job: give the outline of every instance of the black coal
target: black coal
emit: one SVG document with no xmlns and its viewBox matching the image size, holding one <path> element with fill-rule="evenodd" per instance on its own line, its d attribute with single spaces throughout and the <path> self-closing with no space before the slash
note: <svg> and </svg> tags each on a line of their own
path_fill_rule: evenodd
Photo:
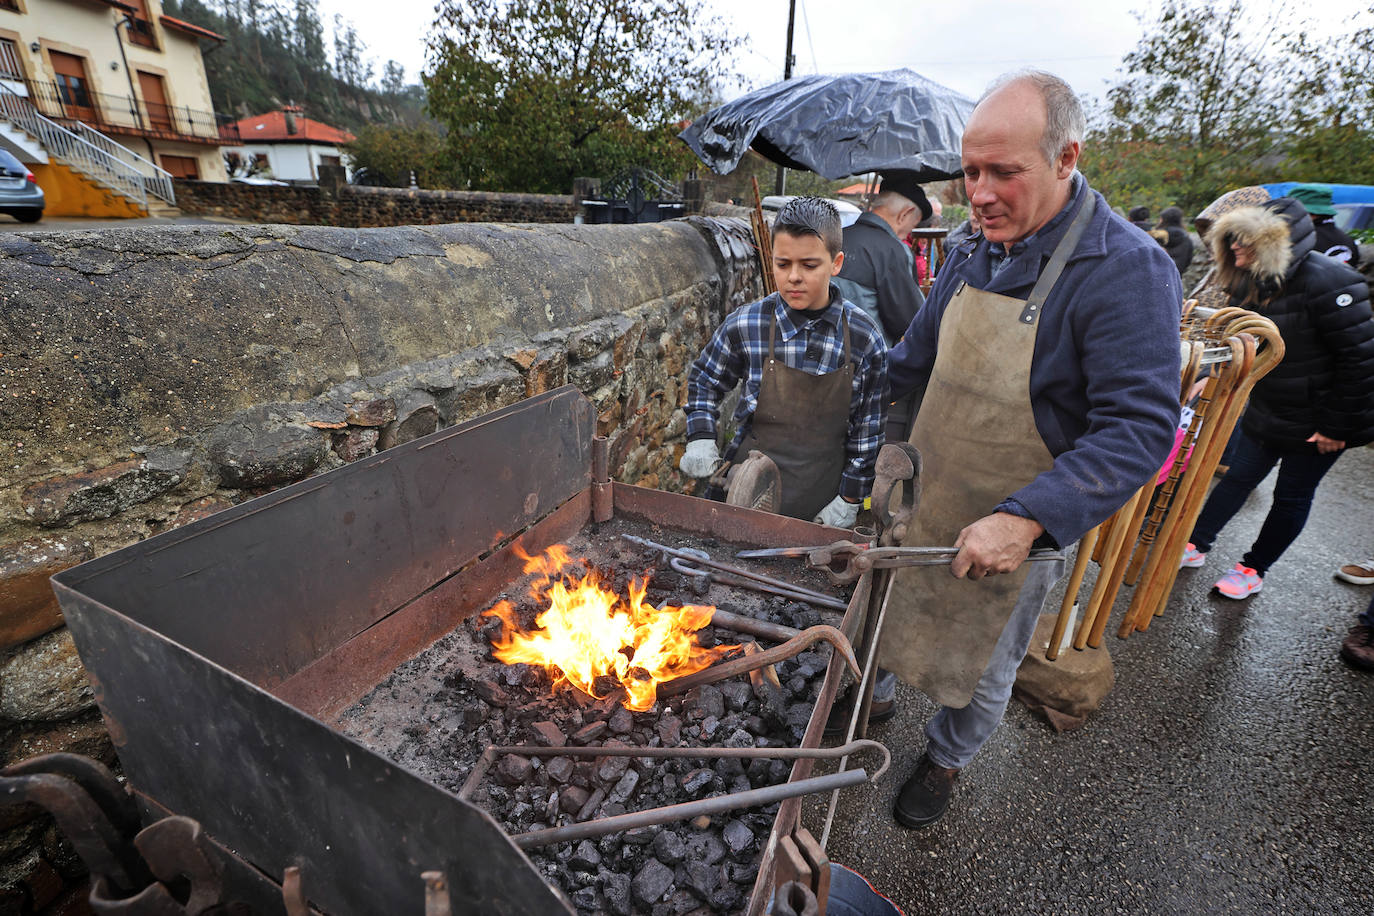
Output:
<svg viewBox="0 0 1374 916">
<path fill-rule="evenodd" d="M 491 745 L 535 745 L 551 749 L 544 755 L 509 754 L 499 758 L 471 799 L 513 834 L 563 825 L 786 782 L 791 763 L 766 759 L 658 759 L 646 757 L 575 758 L 556 754 L 558 746 L 699 747 L 796 747 L 810 718 L 831 650 L 826 643 L 775 666 L 781 688 L 741 677 L 660 701 L 649 712 L 629 712 L 612 695 L 598 701 L 564 688 L 556 692 L 544 669 L 521 664 L 506 666 L 490 657 L 490 638 L 501 630 L 499 620 L 477 615 L 398 668 L 339 720 L 337 728 L 419 775 L 456 793 L 485 748 Z M 580 913 L 665 916 L 739 912 L 747 901 L 777 805 L 533 849 L 528 856 L 549 882 L 561 887 Z M 787 599 L 712 584 L 700 597 L 698 584 L 619 539 L 619 533 L 634 533 L 672 546 L 705 549 L 715 558 L 731 563 L 736 546 L 707 539 L 695 539 L 618 520 L 589 528 L 567 543 L 574 556 L 594 557 L 599 575 L 623 594 L 629 581 L 650 576 L 646 600 L 656 604 L 710 603 L 730 611 L 802 629 L 819 623 L 838 624 L 839 614 Z M 824 584 L 791 563 L 756 568 L 822 591 Z M 525 582 L 516 582 L 505 597 L 515 604 L 522 623 L 532 625 L 539 608 L 524 595 Z M 750 638 L 708 626 L 700 632 L 702 644 L 739 643 Z"/>
</svg>

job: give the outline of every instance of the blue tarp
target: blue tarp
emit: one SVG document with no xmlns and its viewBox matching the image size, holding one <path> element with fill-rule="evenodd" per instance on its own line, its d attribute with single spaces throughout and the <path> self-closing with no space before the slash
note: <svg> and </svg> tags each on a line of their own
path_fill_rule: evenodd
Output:
<svg viewBox="0 0 1374 916">
<path fill-rule="evenodd" d="M 1335 184 L 1290 181 L 1261 185 L 1275 198 L 1285 196 L 1295 187 L 1301 184 L 1320 184 L 1332 189 L 1333 205 L 1350 204 L 1374 204 L 1374 185 Z"/>
</svg>

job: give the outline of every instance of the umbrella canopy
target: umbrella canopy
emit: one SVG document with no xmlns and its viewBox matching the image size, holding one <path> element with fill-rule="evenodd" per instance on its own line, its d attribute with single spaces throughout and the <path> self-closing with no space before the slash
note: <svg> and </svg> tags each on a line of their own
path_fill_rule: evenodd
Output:
<svg viewBox="0 0 1374 916">
<path fill-rule="evenodd" d="M 915 172 L 919 181 L 945 180 L 960 173 L 960 137 L 975 102 L 906 68 L 873 74 L 814 75 L 795 78 L 754 91 L 696 118 L 679 136 L 706 165 L 719 174 L 731 173 L 750 146 L 775 163 L 794 169 L 811 170 L 830 180 L 871 171 L 903 169 Z"/>
</svg>

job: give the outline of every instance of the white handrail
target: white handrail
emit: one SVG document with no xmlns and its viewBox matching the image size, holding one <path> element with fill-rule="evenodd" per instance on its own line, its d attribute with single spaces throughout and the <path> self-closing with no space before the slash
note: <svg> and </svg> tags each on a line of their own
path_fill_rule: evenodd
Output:
<svg viewBox="0 0 1374 916">
<path fill-rule="evenodd" d="M 40 141 L 48 152 L 74 166 L 84 173 L 113 186 L 145 208 L 149 187 L 160 185 L 159 175 L 147 176 L 117 154 L 90 142 L 39 113 L 28 99 L 15 93 L 0 83 L 0 115 L 19 126 Z M 165 188 L 157 187 L 166 193 L 153 193 L 172 204 L 170 175 L 158 169 L 167 179 Z M 121 147 L 131 156 L 138 156 L 131 151 Z M 119 145 L 105 138 L 112 147 Z"/>
<path fill-rule="evenodd" d="M 175 205 L 172 175 L 143 157 L 82 122 L 76 122 L 71 129 L 80 137 L 95 146 L 124 161 L 141 174 L 147 191 L 170 204 Z"/>
</svg>

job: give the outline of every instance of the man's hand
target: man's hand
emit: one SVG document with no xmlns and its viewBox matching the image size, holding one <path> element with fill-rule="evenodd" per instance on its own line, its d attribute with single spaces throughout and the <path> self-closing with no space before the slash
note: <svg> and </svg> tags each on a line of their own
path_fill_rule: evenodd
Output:
<svg viewBox="0 0 1374 916">
<path fill-rule="evenodd" d="M 1319 432 L 1315 432 L 1306 441 L 1317 445 L 1319 453 L 1324 454 L 1340 451 L 1346 447 L 1345 441 L 1332 439 L 1323 435 Z"/>
<path fill-rule="evenodd" d="M 986 575 L 1013 572 L 1024 562 L 1034 541 L 1044 531 L 1044 527 L 1037 521 L 1005 513 L 997 513 L 980 519 L 963 529 L 954 545 L 960 550 L 951 564 L 950 571 L 957 578 L 979 579 Z"/>
<path fill-rule="evenodd" d="M 827 504 L 813 520 L 817 523 L 839 528 L 849 529 L 853 527 L 860 507 L 859 503 L 849 503 L 838 495 Z"/>
<path fill-rule="evenodd" d="M 710 477 L 721 463 L 722 459 L 714 438 L 695 439 L 689 442 L 679 463 L 679 469 L 690 477 L 699 478 Z"/>
</svg>

